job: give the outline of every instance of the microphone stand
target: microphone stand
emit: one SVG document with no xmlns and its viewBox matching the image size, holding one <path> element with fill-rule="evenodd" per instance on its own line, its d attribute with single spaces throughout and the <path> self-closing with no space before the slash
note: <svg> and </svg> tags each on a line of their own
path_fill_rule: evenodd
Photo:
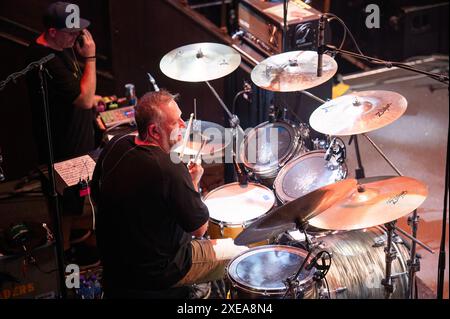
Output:
<svg viewBox="0 0 450 319">
<path fill-rule="evenodd" d="M 287 34 L 288 28 L 287 24 L 288 8 L 288 4 L 289 0 L 284 0 L 283 3 L 283 24 L 284 22 L 283 29 L 283 45 L 282 52 L 287 52 Z"/>
<path fill-rule="evenodd" d="M 240 121 L 237 115 L 236 114 L 232 114 L 228 108 L 220 97 L 217 92 L 208 81 L 205 81 L 205 82 L 216 98 L 219 102 L 223 109 L 225 111 L 229 118 L 229 123 L 232 130 L 233 139 L 232 150 L 233 163 L 237 163 L 238 155 L 237 157 L 238 151 L 238 144 L 239 132 L 244 133 L 243 129 L 240 125 Z M 239 178 L 239 173 L 236 168 L 233 164 L 235 170 Z"/>
<path fill-rule="evenodd" d="M 442 228 L 439 259 L 438 264 L 438 277 L 437 298 L 442 300 L 443 296 L 446 256 L 445 247 L 446 239 L 447 217 L 447 204 L 449 188 L 449 161 L 448 157 L 449 149 L 448 137 L 450 132 L 450 128 L 448 125 L 447 132 L 447 148 L 445 166 L 445 176 L 444 199 L 443 207 Z M 388 68 L 395 67 L 421 74 L 425 75 L 448 86 L 449 76 L 441 74 L 424 71 L 399 62 L 387 61 L 340 49 L 329 45 L 324 45 L 327 50 L 332 52 L 350 56 L 356 58 L 365 60 L 371 63 L 384 66 Z M 415 210 L 413 215 L 410 220 L 413 226 L 413 237 L 417 230 L 417 211 Z M 417 262 L 413 258 L 411 261 L 411 268 L 418 269 Z M 415 241 L 413 241 L 412 252 L 415 259 Z M 373 146 L 375 144 L 369 139 Z M 413 294 L 410 290 L 410 296 Z M 363 135 L 368 138 L 364 133 Z"/>
<path fill-rule="evenodd" d="M 40 89 L 42 97 L 42 104 L 43 108 L 48 150 L 48 172 L 50 184 L 50 209 L 53 210 L 52 214 L 55 230 L 54 229 L 58 272 L 58 277 L 60 293 L 60 297 L 63 299 L 67 299 L 67 294 L 65 286 L 64 255 L 61 226 L 61 217 L 56 189 L 54 169 L 54 161 L 51 135 L 48 99 L 46 89 L 47 85 L 45 75 L 46 70 L 43 65 L 56 56 L 52 53 L 38 61 L 30 63 L 24 70 L 10 75 L 5 81 L 0 82 L 0 91 L 2 91 L 8 82 L 13 81 L 14 83 L 16 79 L 24 75 L 33 69 L 38 67 L 38 74 L 40 82 Z"/>
</svg>

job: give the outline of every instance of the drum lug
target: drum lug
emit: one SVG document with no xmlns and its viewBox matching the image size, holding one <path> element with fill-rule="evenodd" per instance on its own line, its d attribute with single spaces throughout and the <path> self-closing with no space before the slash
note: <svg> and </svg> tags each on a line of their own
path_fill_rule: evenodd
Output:
<svg viewBox="0 0 450 319">
<path fill-rule="evenodd" d="M 376 238 L 374 245 L 373 243 L 372 247 L 375 248 L 386 246 L 385 245 L 386 240 L 382 238 L 378 238 L 377 240 Z"/>
</svg>

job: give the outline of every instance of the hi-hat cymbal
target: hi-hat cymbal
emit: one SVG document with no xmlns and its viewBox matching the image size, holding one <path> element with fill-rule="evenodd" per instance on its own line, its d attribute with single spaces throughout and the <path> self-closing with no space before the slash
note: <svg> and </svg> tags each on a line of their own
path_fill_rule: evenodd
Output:
<svg viewBox="0 0 450 319">
<path fill-rule="evenodd" d="M 330 185 L 325 186 L 316 190 L 273 210 L 259 219 L 252 223 L 239 234 L 235 241 L 236 245 L 247 245 L 253 243 L 262 241 L 276 236 L 287 230 L 293 230 L 296 226 L 305 222 L 318 215 L 323 211 L 328 209 L 348 196 L 355 188 L 357 184 L 356 179 L 346 179 Z"/>
<path fill-rule="evenodd" d="M 279 92 L 291 92 L 305 90 L 319 85 L 327 81 L 334 76 L 338 68 L 336 61 L 328 55 L 323 54 L 323 72 L 321 77 L 317 77 L 317 65 L 318 61 L 317 52 L 313 51 L 293 51 L 272 56 L 263 61 L 254 68 L 251 73 L 251 80 L 259 87 L 267 90 Z"/>
<path fill-rule="evenodd" d="M 187 45 L 173 50 L 165 55 L 160 62 L 160 68 L 165 75 L 176 80 L 188 82 L 205 82 L 223 77 L 231 73 L 240 65 L 241 57 L 237 51 L 230 47 L 222 44 L 214 43 L 198 43 Z"/>
<path fill-rule="evenodd" d="M 321 213 L 308 221 L 310 225 L 321 229 L 338 230 L 349 230 L 362 229 L 384 224 L 395 220 L 408 214 L 419 207 L 423 203 L 426 198 L 428 193 L 427 186 L 418 180 L 408 177 L 377 177 L 358 180 L 358 184 L 350 194 L 336 204 L 321 212 Z"/>
<path fill-rule="evenodd" d="M 310 120 L 310 124 L 313 129 L 324 134 L 335 136 L 340 136 L 361 134 L 375 130 L 385 126 L 393 122 L 402 116 L 406 110 L 407 106 L 407 100 L 401 95 L 395 92 L 379 90 L 381 91 L 367 91 L 357 92 L 342 96 L 327 102 L 315 110 L 311 115 Z"/>
</svg>

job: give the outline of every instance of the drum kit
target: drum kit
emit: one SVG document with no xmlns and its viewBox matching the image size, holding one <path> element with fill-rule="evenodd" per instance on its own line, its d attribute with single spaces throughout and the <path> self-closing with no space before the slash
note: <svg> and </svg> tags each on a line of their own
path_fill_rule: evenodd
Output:
<svg viewBox="0 0 450 319">
<path fill-rule="evenodd" d="M 387 91 L 366 91 L 351 93 L 323 103 L 311 115 L 309 123 L 313 129 L 327 136 L 326 141 L 310 141 L 308 124 L 275 118 L 248 131 L 241 142 L 233 141 L 233 158 L 243 164 L 251 179 L 224 185 L 211 191 L 203 199 L 210 212 L 210 224 L 208 233 L 211 238 L 233 238 L 236 245 L 248 245 L 252 248 L 232 259 L 226 269 L 231 298 L 409 298 L 413 296 L 413 282 L 417 269 L 415 251 L 410 253 L 406 237 L 430 251 L 424 244 L 395 226 L 396 220 L 414 211 L 424 202 L 428 193 L 427 186 L 413 178 L 401 176 L 389 176 L 366 178 L 348 178 L 345 145 L 339 137 L 362 134 L 376 147 L 365 134 L 390 124 L 402 116 L 407 108 L 407 100 L 398 93 Z M 228 115 L 234 133 L 242 131 L 237 116 L 231 113 L 209 82 L 232 73 L 240 65 L 240 54 L 230 47 L 214 43 L 198 43 L 175 49 L 164 56 L 160 63 L 161 71 L 170 78 L 187 82 L 205 82 Z M 317 77 L 317 53 L 313 51 L 294 51 L 271 56 L 256 66 L 251 73 L 251 80 L 260 88 L 277 92 L 302 92 L 330 80 L 337 71 L 337 64 L 331 56 L 323 55 L 323 76 Z M 205 142 L 203 146 L 188 144 L 191 152 L 205 154 L 212 153 Z M 275 132 L 275 138 L 269 140 L 270 132 Z M 401 232 L 405 237 L 400 238 L 395 231 Z"/>
</svg>

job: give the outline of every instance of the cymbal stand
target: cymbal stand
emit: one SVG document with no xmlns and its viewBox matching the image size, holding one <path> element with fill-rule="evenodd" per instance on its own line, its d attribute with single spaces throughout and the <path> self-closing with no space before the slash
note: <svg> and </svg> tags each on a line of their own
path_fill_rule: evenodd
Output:
<svg viewBox="0 0 450 319">
<path fill-rule="evenodd" d="M 420 242 L 416 239 L 417 235 L 418 226 L 419 218 L 417 211 L 418 210 L 414 210 L 412 215 L 408 219 L 408 224 L 412 230 L 412 234 L 413 235 L 409 236 L 405 233 L 401 231 L 403 234 L 407 235 L 408 238 L 412 240 L 410 251 L 410 258 L 407 262 L 409 276 L 408 289 L 408 297 L 412 299 L 418 291 L 414 292 L 415 288 L 415 277 L 417 272 L 420 271 L 420 262 L 417 257 L 416 248 L 416 244 L 420 245 L 429 251 L 429 252 L 434 253 L 432 249 Z M 404 176 L 400 171 L 387 157 L 383 152 L 373 141 L 367 134 L 363 133 L 363 135 L 375 149 L 391 167 L 399 176 Z M 400 230 L 398 227 L 394 226 L 395 230 Z"/>
<path fill-rule="evenodd" d="M 408 225 L 410 225 L 412 229 L 412 235 L 410 235 L 394 225 L 391 226 L 396 230 L 400 232 L 411 240 L 412 242 L 410 249 L 410 258 L 407 263 L 409 276 L 408 289 L 408 294 L 409 298 L 414 298 L 415 276 L 420 269 L 420 263 L 416 253 L 416 245 L 418 244 L 431 253 L 435 254 L 432 249 L 417 239 L 417 233 L 419 218 L 416 210 L 414 210 L 412 215 L 408 219 Z M 376 144 L 365 132 L 360 135 L 364 136 L 373 147 L 388 164 L 399 176 L 404 176 L 401 172 Z M 356 178 L 361 178 L 365 177 L 364 169 L 362 166 L 360 152 L 357 137 L 358 136 L 354 135 L 350 137 L 349 146 L 354 138 L 355 148 L 358 165 L 356 172 Z M 320 102 L 325 103 L 325 101 L 306 91 L 302 91 L 300 92 Z"/>
<path fill-rule="evenodd" d="M 385 288 L 385 298 L 388 299 L 390 298 L 394 290 L 394 286 L 392 272 L 392 262 L 397 258 L 397 254 L 395 249 L 392 245 L 395 226 L 395 221 L 385 224 L 385 225 L 388 230 L 387 236 L 387 243 L 385 248 L 386 262 L 385 277 L 382 281 L 382 284 Z"/>
<path fill-rule="evenodd" d="M 209 82 L 210 81 L 205 81 L 205 82 L 213 94 L 219 102 L 223 109 L 225 111 L 229 118 L 229 123 L 232 130 L 233 140 L 232 149 L 232 153 L 233 163 L 237 163 L 239 156 L 237 155 L 239 150 L 238 145 L 239 134 L 237 133 L 242 133 L 243 136 L 244 132 L 241 126 L 240 125 L 240 121 L 237 115 L 236 114 L 232 114 L 226 105 L 220 97 L 217 92 Z"/>
</svg>

